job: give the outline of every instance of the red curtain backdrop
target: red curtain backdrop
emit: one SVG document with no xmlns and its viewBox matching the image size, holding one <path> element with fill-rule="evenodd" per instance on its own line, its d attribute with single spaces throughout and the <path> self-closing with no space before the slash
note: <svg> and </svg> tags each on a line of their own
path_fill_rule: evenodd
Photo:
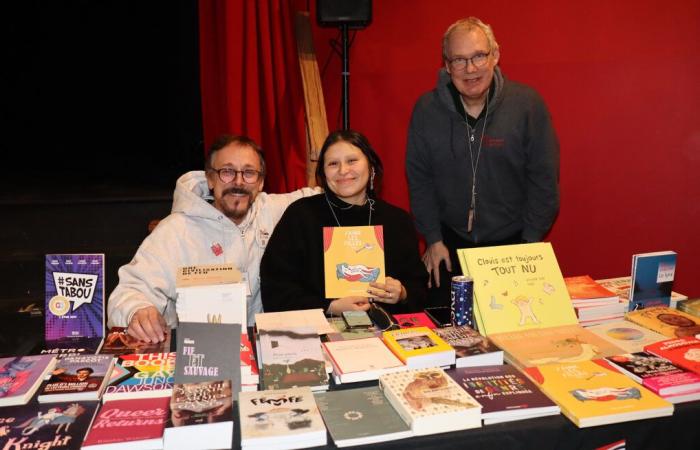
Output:
<svg viewBox="0 0 700 450">
<path fill-rule="evenodd" d="M 306 185 L 305 175 L 306 139 L 304 124 L 304 101 L 294 33 L 294 2 L 285 0 L 200 0 L 199 5 L 201 81 L 203 127 L 206 148 L 219 135 L 225 133 L 244 134 L 258 142 L 265 151 L 267 167 L 266 192 L 286 192 Z"/>
</svg>

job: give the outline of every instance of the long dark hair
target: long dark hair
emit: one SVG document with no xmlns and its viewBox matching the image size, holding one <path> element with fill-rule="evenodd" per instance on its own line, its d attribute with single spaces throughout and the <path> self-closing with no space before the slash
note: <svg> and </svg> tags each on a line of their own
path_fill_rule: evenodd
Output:
<svg viewBox="0 0 700 450">
<path fill-rule="evenodd" d="M 324 170 L 324 160 L 327 149 L 332 145 L 341 141 L 346 142 L 360 149 L 367 159 L 369 164 L 370 172 L 370 181 L 372 178 L 372 170 L 374 173 L 374 188 L 371 187 L 371 182 L 367 187 L 367 193 L 368 197 L 376 197 L 377 187 L 383 175 L 383 166 L 381 160 L 364 135 L 354 130 L 338 130 L 329 134 L 324 143 L 320 152 L 316 169 L 316 182 L 327 192 L 329 189 Z"/>
</svg>

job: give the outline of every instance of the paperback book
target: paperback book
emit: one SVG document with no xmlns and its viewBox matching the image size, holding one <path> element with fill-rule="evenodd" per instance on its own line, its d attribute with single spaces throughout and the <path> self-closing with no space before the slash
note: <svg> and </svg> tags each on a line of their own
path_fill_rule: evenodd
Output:
<svg viewBox="0 0 700 450">
<path fill-rule="evenodd" d="M 330 317 L 328 320 L 329 324 L 334 328 L 335 332 L 327 334 L 325 338 L 328 341 L 336 341 L 347 340 L 362 339 L 381 336 L 381 332 L 376 327 L 366 328 L 350 328 L 341 317 Z"/>
<path fill-rule="evenodd" d="M 48 254 L 45 258 L 45 290 L 46 298 L 45 321 L 45 337 L 46 341 L 70 337 L 104 337 L 104 254 Z"/>
<path fill-rule="evenodd" d="M 25 405 L 0 408 L 0 447 L 4 450 L 44 449 L 59 450 L 79 450 L 84 436 L 89 427 L 92 418 L 100 402 L 89 402 L 79 401 L 58 403 L 47 405 L 34 402 Z"/>
<path fill-rule="evenodd" d="M 59 359 L 67 355 L 82 354 L 97 354 L 102 348 L 104 341 L 102 337 L 68 337 L 49 341 L 45 341 L 44 348 L 40 352 L 40 354 L 49 354 L 54 355 Z"/>
<path fill-rule="evenodd" d="M 53 402 L 83 400 L 88 401 L 95 401 L 99 400 L 108 381 L 115 359 L 110 355 L 67 355 L 59 360 L 51 374 L 49 381 L 43 387 L 38 398 L 38 402 Z"/>
<path fill-rule="evenodd" d="M 368 297 L 369 282 L 383 283 L 385 279 L 385 269 L 383 228 L 380 224 L 375 226 L 323 227 L 324 263 L 325 297 L 331 299 L 352 296 Z"/>
<path fill-rule="evenodd" d="M 633 353 L 643 351 L 645 346 L 662 340 L 666 340 L 667 337 L 627 320 L 617 321 L 598 325 L 586 328 L 590 331 L 618 347 L 624 350 L 625 353 Z"/>
<path fill-rule="evenodd" d="M 670 306 L 670 302 L 676 264 L 676 253 L 671 251 L 637 254 L 632 256 L 632 272 L 631 283 L 632 287 L 630 292 L 629 307 L 630 311 L 646 308 L 652 306 Z"/>
<path fill-rule="evenodd" d="M 428 317 L 426 313 L 422 312 L 418 312 L 416 313 L 398 314 L 394 314 L 394 318 L 401 328 L 412 328 L 421 326 L 426 327 L 430 329 L 435 329 L 436 327 L 435 323 Z"/>
<path fill-rule="evenodd" d="M 619 277 L 595 280 L 596 282 L 615 293 L 623 301 L 629 302 L 631 287 L 632 289 L 631 276 L 625 276 L 623 277 Z M 677 302 L 687 299 L 687 296 L 677 292 L 673 291 L 671 293 L 670 305 L 669 306 L 673 308 L 677 306 Z"/>
<path fill-rule="evenodd" d="M 433 329 L 433 331 L 455 350 L 455 354 L 456 358 L 455 363 L 456 367 L 465 367 L 482 366 L 503 364 L 503 351 L 492 343 L 487 337 L 481 335 L 467 325 L 461 326 L 453 326 Z"/>
<path fill-rule="evenodd" d="M 120 355 L 134 353 L 138 354 L 157 353 L 168 353 L 171 349 L 171 330 L 166 327 L 165 332 L 165 340 L 161 342 L 145 342 L 130 335 L 125 327 L 111 327 L 106 335 L 103 346 L 100 353 L 105 354 Z"/>
<path fill-rule="evenodd" d="M 619 302 L 619 297 L 613 292 L 599 284 L 588 275 L 579 276 L 565 277 L 564 280 L 573 305 L 576 307 L 597 306 L 603 304 L 615 304 Z"/>
<path fill-rule="evenodd" d="M 257 330 L 285 330 L 292 324 L 296 327 L 309 327 L 315 330 L 318 335 L 322 335 L 337 332 L 337 330 L 330 325 L 324 315 L 323 308 L 314 308 L 316 309 L 297 310 L 255 314 L 256 326 Z"/>
<path fill-rule="evenodd" d="M 381 374 L 397 370 L 403 370 L 405 366 L 384 344 L 381 339 L 374 337 L 369 338 L 344 341 L 325 342 L 323 345 L 333 364 L 333 373 L 337 382 L 342 383 L 376 380 Z"/>
<path fill-rule="evenodd" d="M 239 408 L 242 449 L 263 449 L 267 450 L 304 448 L 325 445 L 327 441 L 326 429 L 310 388 L 305 387 L 287 389 L 255 392 L 242 392 L 239 397 Z"/>
<path fill-rule="evenodd" d="M 479 332 L 488 336 L 494 333 L 498 333 L 576 324 L 578 323 L 568 292 L 553 250 L 550 243 L 534 243 L 463 249 L 458 250 L 461 267 L 464 273 L 472 276 L 474 280 L 474 313 Z"/>
<path fill-rule="evenodd" d="M 32 356 L 24 356 L 0 358 L 0 406 L 9 406 L 26 404 L 31 399 L 38 389 L 42 382 L 53 369 L 56 363 L 56 358 L 52 355 L 34 355 Z"/>
<path fill-rule="evenodd" d="M 303 327 L 292 327 L 285 330 L 260 330 L 259 334 L 260 346 L 260 357 L 262 362 L 261 379 L 263 388 L 267 390 L 307 386 L 314 390 L 328 390 L 329 379 L 319 337 L 313 328 Z"/>
<path fill-rule="evenodd" d="M 455 364 L 455 350 L 432 330 L 425 327 L 416 327 L 383 332 L 383 340 L 387 347 L 407 366 L 411 368 L 420 368 L 442 366 L 449 366 Z"/>
<path fill-rule="evenodd" d="M 509 365 L 496 365 L 453 369 L 446 371 L 454 380 L 478 402 L 482 405 L 482 417 L 484 425 L 559 414 L 561 409 L 540 390 L 534 383 L 513 367 Z"/>
<path fill-rule="evenodd" d="M 165 424 L 168 417 L 168 411 L 169 397 L 162 398 L 119 400 L 110 401 L 103 404 L 95 416 L 81 447 L 84 450 L 115 450 L 138 449 L 160 449 L 163 445 L 162 441 Z"/>
<path fill-rule="evenodd" d="M 357 445 L 362 445 L 395 440 L 411 437 L 413 434 L 408 426 L 401 418 L 377 386 L 347 390 L 341 390 L 316 394 L 315 399 L 325 423 L 336 446 L 340 448 Z"/>
<path fill-rule="evenodd" d="M 395 372 L 379 376 L 379 386 L 393 407 L 411 429 L 415 435 L 425 435 L 479 427 L 481 426 L 481 405 L 440 368 L 430 368 Z"/>
<path fill-rule="evenodd" d="M 700 376 L 677 366 L 665 359 L 646 352 L 637 352 L 635 353 L 619 355 L 606 358 L 610 365 L 658 395 L 663 397 L 691 393 L 696 393 L 700 391 Z"/>
<path fill-rule="evenodd" d="M 700 298 L 695 298 L 691 299 L 687 299 L 677 302 L 677 309 L 684 312 L 692 315 L 696 317 L 700 318 Z"/>
<path fill-rule="evenodd" d="M 669 338 L 694 336 L 700 332 L 700 318 L 691 315 L 666 306 L 654 306 L 630 312 L 626 314 L 626 319 L 637 324 L 652 330 Z"/>
<path fill-rule="evenodd" d="M 166 352 L 164 353 L 136 354 L 119 355 L 112 370 L 109 383 L 103 395 L 103 401 L 120 400 L 140 398 L 170 397 L 174 380 L 176 352 Z"/>
<path fill-rule="evenodd" d="M 199 449 L 223 449 L 232 447 L 233 439 L 233 394 L 231 380 L 220 380 L 189 383 L 175 384 L 173 390 L 172 396 L 169 400 L 168 418 L 163 438 L 164 449 L 170 449 L 194 450 Z"/>
<path fill-rule="evenodd" d="M 700 340 L 693 337 L 683 337 L 675 339 L 669 339 L 645 346 L 645 351 L 669 360 L 676 365 L 700 375 Z"/>
</svg>

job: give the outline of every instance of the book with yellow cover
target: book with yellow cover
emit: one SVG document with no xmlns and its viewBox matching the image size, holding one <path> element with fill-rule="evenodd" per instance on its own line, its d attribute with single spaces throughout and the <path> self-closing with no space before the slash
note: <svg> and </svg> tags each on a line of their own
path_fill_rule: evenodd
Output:
<svg viewBox="0 0 700 450">
<path fill-rule="evenodd" d="M 350 296 L 359 296 L 368 297 L 369 282 L 376 282 L 383 283 L 385 278 L 385 267 L 383 233 L 383 228 L 380 224 L 376 226 L 328 227 L 323 227 L 324 263 L 325 293 L 326 298 L 332 299 Z"/>
<path fill-rule="evenodd" d="M 455 350 L 447 343 L 431 330 L 426 327 L 415 327 L 403 329 L 387 331 L 383 333 L 382 338 L 387 347 L 404 363 L 410 368 L 422 368 L 440 366 L 447 366 L 455 364 Z"/>
<path fill-rule="evenodd" d="M 476 320 L 481 334 L 486 335 L 497 333 L 577 324 L 578 321 L 552 247 L 550 243 L 532 243 L 515 245 L 459 249 L 458 254 L 463 272 L 474 278 L 474 308 Z"/>
<path fill-rule="evenodd" d="M 657 417 L 673 415 L 673 405 L 612 368 L 603 360 L 555 364 L 526 369 L 526 373 L 539 385 L 543 392 L 559 405 L 563 414 L 580 428 Z"/>
<path fill-rule="evenodd" d="M 504 351 L 504 359 L 511 364 L 519 368 L 525 368 L 548 364 L 577 362 L 607 357 L 626 353 L 623 349 L 611 343 L 585 328 L 578 325 L 565 325 L 565 326 L 526 330 L 517 332 L 501 333 L 493 334 L 489 336 L 492 342 Z"/>
<path fill-rule="evenodd" d="M 700 333 L 700 318 L 694 316 L 667 306 L 656 306 L 634 311 L 627 313 L 625 317 L 628 320 L 665 336 L 672 338 L 678 338 L 688 336 L 694 336 Z"/>
</svg>

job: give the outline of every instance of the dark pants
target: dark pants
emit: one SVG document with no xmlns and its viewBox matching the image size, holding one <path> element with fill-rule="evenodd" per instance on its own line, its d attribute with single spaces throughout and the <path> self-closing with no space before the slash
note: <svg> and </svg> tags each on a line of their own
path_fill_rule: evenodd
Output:
<svg viewBox="0 0 700 450">
<path fill-rule="evenodd" d="M 431 280 L 433 287 L 428 290 L 428 304 L 433 307 L 438 306 L 450 306 L 451 300 L 451 277 L 463 274 L 457 254 L 457 249 L 516 244 L 523 243 L 521 231 L 512 236 L 502 240 L 475 244 L 465 240 L 450 229 L 443 226 L 442 229 L 443 243 L 448 247 L 452 268 L 452 272 L 448 272 L 444 263 L 440 263 L 440 287 L 436 288 L 434 280 Z"/>
</svg>

